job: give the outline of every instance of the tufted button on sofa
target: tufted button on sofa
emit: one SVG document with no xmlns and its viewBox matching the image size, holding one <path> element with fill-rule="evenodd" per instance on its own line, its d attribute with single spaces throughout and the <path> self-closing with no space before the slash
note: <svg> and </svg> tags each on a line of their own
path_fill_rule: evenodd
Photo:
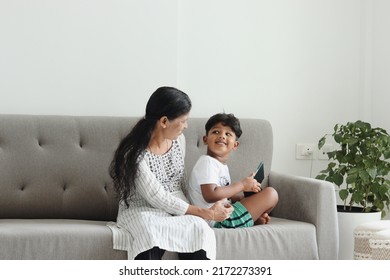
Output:
<svg viewBox="0 0 390 280">
<path fill-rule="evenodd" d="M 19 115 L 0 115 L 0 259 L 127 259 L 127 252 L 112 249 L 112 232 L 106 223 L 115 221 L 118 208 L 118 202 L 108 170 L 114 152 L 121 139 L 127 134 L 138 119 L 134 117 L 98 117 Z M 271 124 L 267 120 L 251 119 L 241 119 L 243 134 L 240 147 L 231 157 L 229 164 L 233 181 L 240 179 L 254 170 L 260 160 L 264 160 L 266 177 L 263 186 L 272 185 L 279 192 L 279 204 L 271 214 L 272 219 L 270 224 L 244 229 L 215 229 L 217 244 L 217 259 L 336 259 L 338 252 L 338 234 L 335 193 L 333 185 L 327 182 L 277 173 L 271 170 L 273 147 L 273 137 Z M 186 132 L 186 166 L 189 173 L 197 158 L 206 151 L 201 140 L 204 133 L 205 118 L 191 118 Z"/>
</svg>

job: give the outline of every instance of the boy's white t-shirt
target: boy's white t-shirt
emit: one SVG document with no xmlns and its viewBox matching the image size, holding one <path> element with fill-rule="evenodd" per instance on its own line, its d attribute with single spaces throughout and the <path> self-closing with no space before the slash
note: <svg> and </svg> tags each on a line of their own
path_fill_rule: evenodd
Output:
<svg viewBox="0 0 390 280">
<path fill-rule="evenodd" d="M 215 184 L 222 187 L 230 184 L 231 182 L 229 170 L 227 165 L 222 163 L 214 158 L 207 155 L 202 155 L 195 164 L 190 176 L 189 183 L 188 195 L 190 200 L 193 204 L 203 208 L 209 208 L 215 203 L 209 203 L 205 201 L 202 194 L 200 185 L 205 184 Z"/>
</svg>

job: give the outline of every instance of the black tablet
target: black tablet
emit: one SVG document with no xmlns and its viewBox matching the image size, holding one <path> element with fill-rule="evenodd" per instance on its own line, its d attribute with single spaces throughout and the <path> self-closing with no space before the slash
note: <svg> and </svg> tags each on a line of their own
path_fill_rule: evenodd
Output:
<svg viewBox="0 0 390 280">
<path fill-rule="evenodd" d="M 261 184 L 264 179 L 264 164 L 262 160 L 259 165 L 256 171 L 254 178 Z"/>
<path fill-rule="evenodd" d="M 254 177 L 260 184 L 264 179 L 264 165 L 263 161 L 261 161 L 256 170 Z M 247 197 L 255 193 L 256 192 L 244 192 L 244 196 Z"/>
</svg>

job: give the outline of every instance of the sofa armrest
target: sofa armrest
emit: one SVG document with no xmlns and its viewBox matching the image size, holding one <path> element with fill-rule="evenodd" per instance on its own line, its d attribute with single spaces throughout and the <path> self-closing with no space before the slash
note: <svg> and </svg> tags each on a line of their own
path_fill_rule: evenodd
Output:
<svg viewBox="0 0 390 280">
<path fill-rule="evenodd" d="M 338 255 L 339 240 L 337 211 L 335 190 L 333 183 L 315 179 L 283 174 L 275 172 L 271 172 L 269 176 L 269 185 L 275 188 L 279 195 L 279 200 L 278 204 L 272 212 L 271 216 L 293 220 L 301 221 L 314 224 L 316 228 L 318 250 L 320 259 L 337 259 Z"/>
</svg>

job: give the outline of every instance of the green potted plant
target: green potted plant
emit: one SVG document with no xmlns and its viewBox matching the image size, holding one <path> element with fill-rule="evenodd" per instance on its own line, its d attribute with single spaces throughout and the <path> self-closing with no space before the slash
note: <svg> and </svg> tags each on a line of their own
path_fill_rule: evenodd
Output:
<svg viewBox="0 0 390 280">
<path fill-rule="evenodd" d="M 390 163 L 388 160 L 390 157 L 390 136 L 383 128 L 372 128 L 369 123 L 358 120 L 355 122 L 348 122 L 345 124 L 336 124 L 332 135 L 335 142 L 339 144 L 339 148 L 328 153 L 329 162 L 327 168 L 321 171 L 316 178 L 332 182 L 339 187 L 339 196 L 344 205 L 338 207 L 338 211 L 360 211 L 365 212 L 380 211 L 383 218 L 389 208 L 390 198 L 390 180 L 387 178 L 390 171 Z M 319 140 L 318 147 L 320 150 L 325 143 L 329 134 L 327 134 Z"/>
</svg>

